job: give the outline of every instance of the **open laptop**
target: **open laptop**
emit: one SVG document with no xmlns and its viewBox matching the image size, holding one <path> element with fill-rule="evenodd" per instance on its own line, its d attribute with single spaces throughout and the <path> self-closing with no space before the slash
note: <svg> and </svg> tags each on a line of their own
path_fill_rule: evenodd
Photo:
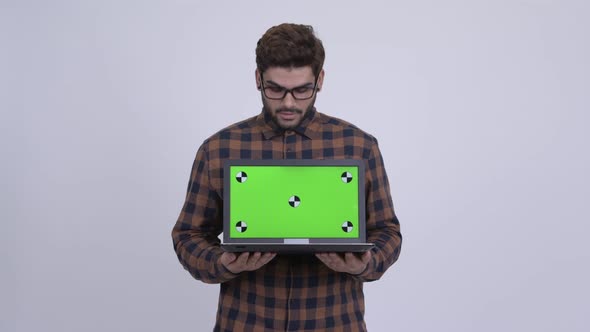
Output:
<svg viewBox="0 0 590 332">
<path fill-rule="evenodd" d="M 335 252 L 362 252 L 371 249 L 374 245 L 366 242 L 364 178 L 364 161 L 351 159 L 339 160 L 285 160 L 226 160 L 224 164 L 224 192 L 223 249 L 232 252 L 267 252 L 290 253 Z"/>
</svg>

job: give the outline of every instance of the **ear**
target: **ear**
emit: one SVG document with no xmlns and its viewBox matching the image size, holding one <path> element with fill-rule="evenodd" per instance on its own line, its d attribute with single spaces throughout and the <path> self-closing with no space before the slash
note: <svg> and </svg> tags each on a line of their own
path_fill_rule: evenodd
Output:
<svg viewBox="0 0 590 332">
<path fill-rule="evenodd" d="M 256 85 L 258 90 L 261 90 L 261 79 L 258 69 L 256 69 L 255 72 L 255 77 Z"/>
<path fill-rule="evenodd" d="M 325 73 L 323 68 L 319 74 L 317 82 L 317 91 L 320 91 L 322 89 L 324 77 Z"/>
</svg>

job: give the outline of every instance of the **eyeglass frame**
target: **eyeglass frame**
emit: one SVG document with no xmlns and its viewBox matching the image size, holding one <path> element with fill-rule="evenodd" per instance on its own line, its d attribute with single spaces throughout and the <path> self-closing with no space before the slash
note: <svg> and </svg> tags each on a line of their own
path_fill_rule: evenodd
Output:
<svg viewBox="0 0 590 332">
<path fill-rule="evenodd" d="M 283 89 L 284 92 L 282 97 L 280 98 L 273 98 L 269 97 L 266 93 L 266 88 L 268 88 L 264 86 L 264 79 L 262 73 L 260 75 L 262 92 L 265 97 L 271 100 L 283 100 L 289 92 L 295 100 L 308 100 L 312 98 L 313 98 L 317 91 L 317 84 L 319 77 L 319 75 L 316 76 L 313 87 L 309 89 L 313 90 L 312 95 L 311 93 L 310 97 L 304 98 L 299 98 L 294 95 L 293 91 L 296 89 L 305 87 L 306 84 L 290 89 L 286 89 L 286 88 L 277 84 L 276 83 L 276 87 Z"/>
</svg>

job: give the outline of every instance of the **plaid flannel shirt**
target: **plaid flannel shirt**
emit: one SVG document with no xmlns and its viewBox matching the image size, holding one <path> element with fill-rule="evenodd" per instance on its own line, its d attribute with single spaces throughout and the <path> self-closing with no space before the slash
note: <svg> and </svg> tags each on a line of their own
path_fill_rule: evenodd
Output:
<svg viewBox="0 0 590 332">
<path fill-rule="evenodd" d="M 313 110 L 308 112 L 299 126 L 291 130 L 280 130 L 265 112 L 221 130 L 204 141 L 198 151 L 193 165 L 184 205 L 172 232 L 174 248 L 182 265 L 195 278 L 207 283 L 221 283 L 215 331 L 365 331 L 363 282 L 377 280 L 399 257 L 402 239 L 399 224 L 394 212 L 388 180 L 376 139 L 349 123 Z M 372 258 L 364 272 L 358 276 L 333 271 L 312 255 L 279 255 L 259 270 L 233 274 L 218 261 L 222 251 L 218 235 L 222 232 L 223 190 L 223 163 L 224 159 L 355 159 L 364 160 L 366 168 L 365 184 L 366 198 L 367 241 L 376 244 L 372 251 Z"/>
</svg>

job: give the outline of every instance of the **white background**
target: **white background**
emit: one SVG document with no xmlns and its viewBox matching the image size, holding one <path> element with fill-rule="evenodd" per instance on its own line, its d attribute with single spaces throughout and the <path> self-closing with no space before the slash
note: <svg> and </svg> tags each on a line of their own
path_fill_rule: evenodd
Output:
<svg viewBox="0 0 590 332">
<path fill-rule="evenodd" d="M 316 104 L 320 111 L 350 121 L 379 138 L 404 239 L 400 260 L 377 282 L 366 284 L 367 322 L 370 331 L 588 331 L 590 302 L 589 187 L 590 3 L 581 0 L 411 1 L 244 1 L 0 1 L 1 210 L 0 331 L 207 331 L 213 329 L 218 287 L 193 280 L 177 261 L 169 234 L 181 208 L 194 155 L 202 140 L 225 126 L 258 113 L 261 106 L 254 80 L 256 42 L 268 27 L 284 22 L 313 24 L 327 51 L 325 84 Z"/>
</svg>

